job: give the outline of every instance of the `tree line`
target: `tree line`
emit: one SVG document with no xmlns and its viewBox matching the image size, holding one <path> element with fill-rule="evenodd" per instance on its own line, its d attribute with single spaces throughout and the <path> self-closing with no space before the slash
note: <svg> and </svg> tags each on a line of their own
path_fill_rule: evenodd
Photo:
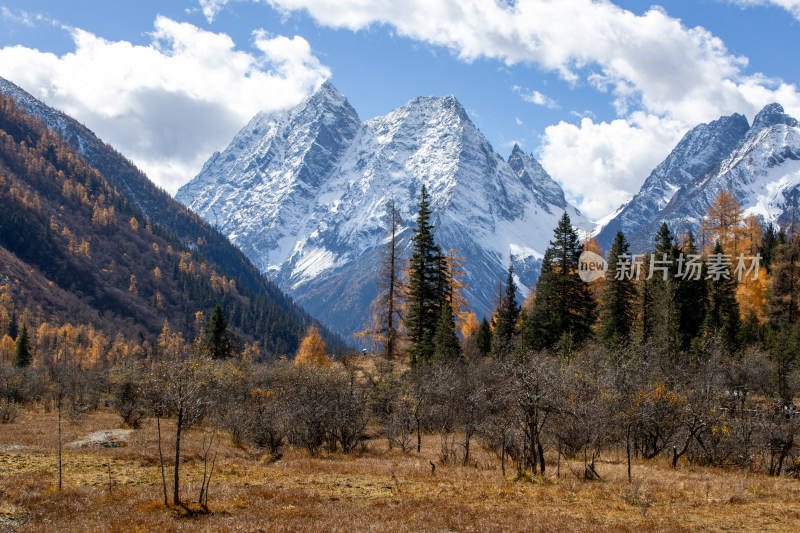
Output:
<svg viewBox="0 0 800 533">
<path fill-rule="evenodd" d="M 731 192 L 721 190 L 704 217 L 698 237 L 690 230 L 677 237 L 665 223 L 654 238 L 652 250 L 634 255 L 623 232 L 618 232 L 607 256 L 607 272 L 592 284 L 581 280 L 579 260 L 584 250 L 603 253 L 592 238 L 581 239 L 566 213 L 561 217 L 542 260 L 539 280 L 521 302 L 510 263 L 504 285 L 499 292 L 493 315 L 478 322 L 462 301 L 464 267 L 455 250 L 446 255 L 434 239 L 429 196 L 423 185 L 419 200 L 410 258 L 405 262 L 398 238 L 399 216 L 393 202 L 387 206 L 388 236 L 379 278 L 379 294 L 372 307 L 373 317 L 364 334 L 389 361 L 405 355 L 412 366 L 470 358 L 477 356 L 505 359 L 531 351 L 553 351 L 565 358 L 590 343 L 600 343 L 611 353 L 622 353 L 633 348 L 645 349 L 669 364 L 699 364 L 717 347 L 733 355 L 755 346 L 766 348 L 774 359 L 787 349 L 798 321 L 797 261 L 798 241 L 793 228 L 764 227 L 755 216 L 745 216 Z M 781 372 L 779 389 L 785 389 L 785 372 Z M 790 391 L 786 390 L 780 400 L 791 401 Z"/>
<path fill-rule="evenodd" d="M 353 354 L 330 357 L 318 329 L 310 327 L 293 360 L 284 357 L 266 361 L 250 356 L 229 332 L 223 310 L 218 307 L 190 342 L 166 323 L 156 343 L 113 358 L 83 358 L 86 336 L 41 328 L 29 339 L 33 364 L 2 365 L 0 420 L 10 421 L 21 405 L 42 402 L 73 417 L 109 405 L 132 427 L 153 416 L 159 432 L 157 455 L 165 504 L 181 504 L 181 434 L 188 429 L 207 432 L 210 439 L 226 434 L 241 445 L 265 451 L 271 460 L 279 460 L 286 445 L 302 448 L 312 454 L 362 451 L 378 436 L 390 447 L 419 454 L 424 433 L 438 436 L 437 464 L 474 464 L 476 447 L 495 455 L 504 475 L 508 469 L 521 478 L 551 470 L 585 479 L 603 478 L 599 457 L 613 453 L 627 458 L 629 473 L 636 460 L 666 458 L 675 469 L 681 464 L 731 466 L 772 475 L 800 473 L 797 439 L 799 418 L 791 402 L 797 390 L 797 262 L 800 257 L 793 228 L 759 228 L 757 238 L 740 230 L 745 224 L 726 214 L 727 226 L 718 225 L 711 209 L 698 239 L 688 233 L 676 239 L 665 225 L 655 238 L 653 251 L 640 257 L 642 276 L 617 276 L 620 264 L 635 262 L 621 233 L 609 253 L 606 277 L 588 285 L 579 277 L 579 253 L 597 245 L 581 239 L 564 214 L 543 259 L 541 280 L 520 305 L 511 265 L 493 317 L 477 322 L 460 305 L 460 264 L 435 243 L 427 192 L 422 190 L 411 260 L 403 266 L 397 235 L 399 224 L 390 204 L 389 238 L 382 276 L 384 288 L 375 304 L 374 338 L 381 342 L 380 358 L 366 359 Z M 711 256 L 729 251 L 762 256 L 762 268 L 742 281 L 714 276 Z M 678 275 L 680 254 L 698 256 L 699 278 Z M 175 419 L 174 432 L 161 439 L 161 419 Z M 214 461 L 209 447 L 203 460 Z"/>
</svg>

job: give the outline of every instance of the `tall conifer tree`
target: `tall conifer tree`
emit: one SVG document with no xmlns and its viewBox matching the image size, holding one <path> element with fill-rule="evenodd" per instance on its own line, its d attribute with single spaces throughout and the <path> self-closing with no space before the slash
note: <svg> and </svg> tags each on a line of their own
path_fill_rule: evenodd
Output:
<svg viewBox="0 0 800 533">
<path fill-rule="evenodd" d="M 27 327 L 24 323 L 16 339 L 15 355 L 12 362 L 13 366 L 21 368 L 29 366 L 31 362 L 32 358 L 30 350 L 30 345 L 27 331 Z"/>
<path fill-rule="evenodd" d="M 636 315 L 636 289 L 630 268 L 622 268 L 621 261 L 625 259 L 630 264 L 632 258 L 621 258 L 629 253 L 629 245 L 622 231 L 618 231 L 610 251 L 606 281 L 601 297 L 600 313 L 601 323 L 601 336 L 606 345 L 613 348 L 627 344 L 630 340 Z"/>
<path fill-rule="evenodd" d="M 484 316 L 481 321 L 475 336 L 475 345 L 480 354 L 485 357 L 490 354 L 492 341 L 492 331 L 489 323 L 485 316 Z"/>
<path fill-rule="evenodd" d="M 232 353 L 233 347 L 228 336 L 227 327 L 227 322 L 224 316 L 221 305 L 217 304 L 204 328 L 204 335 L 202 345 L 203 349 L 213 358 L 220 359 L 227 357 Z"/>
<path fill-rule="evenodd" d="M 768 304 L 770 320 L 773 324 L 783 324 L 794 325 L 800 318 L 800 240 L 794 234 L 788 237 L 781 231 L 778 235 L 775 255 L 771 268 L 771 276 L 768 294 Z"/>
<path fill-rule="evenodd" d="M 596 318 L 596 304 L 588 287 L 578 275 L 578 262 L 582 249 L 577 233 L 572 226 L 568 215 L 565 211 L 554 232 L 554 237 L 545 253 L 537 286 L 533 308 L 523 330 L 523 346 L 534 349 L 553 348 L 567 333 L 577 345 L 588 339 L 592 333 L 592 327 Z"/>
<path fill-rule="evenodd" d="M 699 335 L 705 319 L 707 287 L 705 279 L 706 273 L 705 263 L 697 259 L 698 251 L 693 233 L 689 231 L 686 237 L 686 242 L 683 247 L 680 276 L 676 280 L 676 289 L 675 298 L 679 320 L 679 326 L 682 342 L 682 349 L 687 351 L 690 347 L 692 340 Z M 697 266 L 689 266 L 692 258 Z"/>
<path fill-rule="evenodd" d="M 361 335 L 369 337 L 383 345 L 383 352 L 387 360 L 391 361 L 396 357 L 400 338 L 400 325 L 402 318 L 402 308 L 401 253 L 398 235 L 400 231 L 402 220 L 393 198 L 386 204 L 386 211 L 385 220 L 387 227 L 386 233 L 388 240 L 382 251 L 378 283 L 378 295 L 371 305 L 374 312 L 373 321 Z"/>
<path fill-rule="evenodd" d="M 504 297 L 501 302 L 496 314 L 495 321 L 495 328 L 492 343 L 492 350 L 496 356 L 502 357 L 508 354 L 520 311 L 516 299 L 516 287 L 513 275 L 513 264 L 509 263 Z"/>
<path fill-rule="evenodd" d="M 446 362 L 451 362 L 460 359 L 461 355 L 461 350 L 459 340 L 455 330 L 455 322 L 449 300 L 445 299 L 441 307 L 439 319 L 437 324 L 433 342 L 434 346 L 434 360 L 441 363 Z"/>
<path fill-rule="evenodd" d="M 652 310 L 651 314 L 653 318 L 653 339 L 656 348 L 670 363 L 676 363 L 682 346 L 680 332 L 680 319 L 676 301 L 677 285 L 675 276 L 677 271 L 677 260 L 679 251 L 675 243 L 673 235 L 667 224 L 663 223 L 655 239 L 655 249 L 650 258 L 650 266 L 647 276 L 651 278 L 653 290 Z"/>
<path fill-rule="evenodd" d="M 441 298 L 437 290 L 441 280 L 441 252 L 435 243 L 432 231 L 431 214 L 427 190 L 423 184 L 418 204 L 417 226 L 414 231 L 412 255 L 409 266 L 409 282 L 407 295 L 408 309 L 406 320 L 406 327 L 410 346 L 411 364 L 415 365 L 421 362 L 429 362 L 433 356 L 434 348 L 433 339 L 439 317 L 437 312 L 440 308 Z"/>
<path fill-rule="evenodd" d="M 705 323 L 706 329 L 716 333 L 722 338 L 728 348 L 733 351 L 738 348 L 738 337 L 740 325 L 740 318 L 738 302 L 736 298 L 737 281 L 730 275 L 712 275 L 709 271 L 708 290 L 708 306 Z M 718 257 L 725 253 L 722 244 L 717 240 L 712 253 Z"/>
</svg>

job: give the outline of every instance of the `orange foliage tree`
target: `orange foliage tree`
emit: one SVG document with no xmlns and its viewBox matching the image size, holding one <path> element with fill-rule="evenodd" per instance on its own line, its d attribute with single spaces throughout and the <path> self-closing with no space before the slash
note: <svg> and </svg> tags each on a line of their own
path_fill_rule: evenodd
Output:
<svg viewBox="0 0 800 533">
<path fill-rule="evenodd" d="M 331 365 L 331 361 L 327 354 L 325 344 L 316 325 L 309 326 L 309 328 L 296 354 L 294 362 L 298 366 L 311 366 L 322 367 Z"/>
<path fill-rule="evenodd" d="M 720 241 L 726 254 L 738 255 L 742 250 L 742 245 L 745 241 L 742 224 L 744 217 L 741 207 L 731 192 L 722 188 L 709 206 L 701 225 L 702 250 L 709 252 L 714 247 L 716 240 Z"/>
</svg>

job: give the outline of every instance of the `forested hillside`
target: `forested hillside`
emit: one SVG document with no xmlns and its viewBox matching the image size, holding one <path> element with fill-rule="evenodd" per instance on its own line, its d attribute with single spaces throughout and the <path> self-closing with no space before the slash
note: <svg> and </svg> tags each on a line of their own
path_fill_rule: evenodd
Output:
<svg viewBox="0 0 800 533">
<path fill-rule="evenodd" d="M 232 329 L 239 333 L 242 343 L 252 343 L 259 354 L 291 354 L 296 350 L 301 336 L 312 320 L 269 284 L 229 245 L 231 253 L 219 252 L 229 268 L 222 267 L 206 258 L 202 250 L 209 249 L 208 240 L 217 243 L 209 248 L 222 250 L 224 238 L 207 228 L 193 234 L 189 221 L 195 218 L 176 205 L 162 214 L 185 228 L 179 236 L 146 215 L 58 135 L 23 110 L 10 97 L 0 95 L 0 247 L 0 288 L 3 304 L 0 326 L 4 332 L 12 320 L 32 325 L 46 322 L 91 325 L 113 338 L 117 333 L 136 341 L 155 338 L 167 319 L 172 327 L 193 339 L 216 304 L 220 303 Z M 123 159 L 116 153 L 107 157 L 121 169 Z M 107 171 L 112 173 L 113 165 L 109 161 Z"/>
</svg>

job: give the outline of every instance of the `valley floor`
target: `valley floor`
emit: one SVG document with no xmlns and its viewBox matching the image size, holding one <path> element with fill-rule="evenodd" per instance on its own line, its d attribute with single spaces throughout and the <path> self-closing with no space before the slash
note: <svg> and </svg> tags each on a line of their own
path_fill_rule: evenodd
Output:
<svg viewBox="0 0 800 533">
<path fill-rule="evenodd" d="M 549 464 L 546 476 L 528 481 L 515 481 L 513 467 L 503 477 L 498 460 L 479 450 L 471 467 L 437 464 L 434 475 L 429 462 L 439 460 L 439 436 L 425 436 L 422 453 L 389 451 L 384 439 L 369 440 L 364 451 L 354 455 L 332 454 L 314 458 L 299 450 L 286 447 L 283 458 L 271 463 L 248 450 L 234 446 L 226 434 L 221 440 L 208 498 L 209 513 L 199 513 L 197 503 L 188 504 L 194 512 L 163 507 L 155 420 L 147 420 L 142 428 L 131 432 L 124 447 L 63 446 L 63 491 L 57 490 L 57 419 L 54 413 L 25 411 L 11 424 L 0 425 L 0 532 L 55 531 L 479 531 L 800 531 L 800 480 L 786 477 L 776 478 L 739 471 L 681 465 L 675 472 L 663 461 L 634 462 L 632 483 L 627 481 L 625 462 L 607 456 L 596 466 L 602 480 L 589 482 L 578 479 L 582 464 L 566 465 Z M 182 498 L 197 501 L 203 471 L 202 446 L 208 427 L 185 432 Z M 117 414 L 101 412 L 63 423 L 63 443 L 69 443 L 101 429 L 121 428 Z M 164 457 L 174 454 L 170 421 L 162 422 Z"/>
</svg>

